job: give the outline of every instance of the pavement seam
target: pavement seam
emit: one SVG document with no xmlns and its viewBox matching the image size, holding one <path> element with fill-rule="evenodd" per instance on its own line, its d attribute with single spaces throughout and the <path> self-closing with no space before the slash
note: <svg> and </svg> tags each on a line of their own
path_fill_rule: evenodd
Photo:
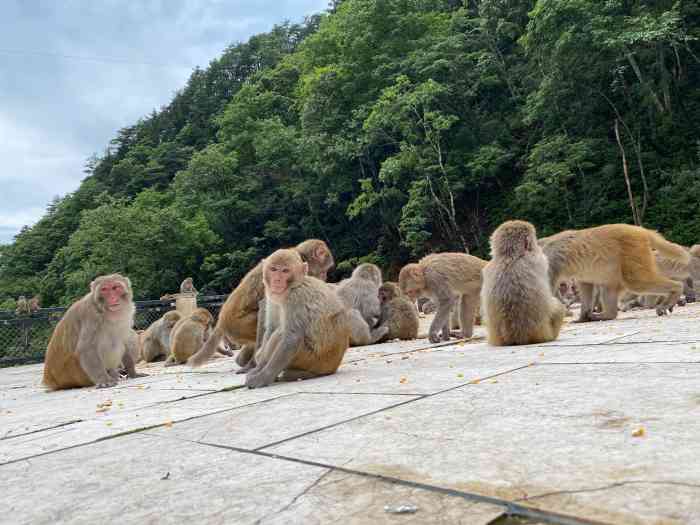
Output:
<svg viewBox="0 0 700 525">
<path fill-rule="evenodd" d="M 73 420 L 48 427 L 35 430 L 19 434 L 9 435 L 4 436 L 0 438 L 0 441 L 3 441 L 20 437 L 22 437 L 37 433 L 55 429 L 67 426 L 84 421 L 81 419 Z"/>
<path fill-rule="evenodd" d="M 477 384 L 482 381 L 508 374 L 533 366 L 533 363 L 480 378 L 471 380 L 455 386 L 432 393 L 419 395 L 411 399 L 397 403 L 363 414 L 334 423 L 274 442 L 258 447 L 252 450 L 258 451 L 275 446 L 333 428 L 365 417 L 374 415 L 411 403 L 425 399 L 467 386 Z"/>
<path fill-rule="evenodd" d="M 505 509 L 506 514 L 541 520 L 560 525 L 605 525 L 606 522 L 595 521 L 577 518 L 563 514 L 531 508 L 513 501 L 494 497 L 407 480 L 390 476 L 357 470 L 309 460 L 276 454 L 255 449 L 254 450 L 200 441 L 182 440 L 192 443 L 247 454 L 251 454 L 274 459 L 327 469 L 331 472 L 340 472 L 379 480 L 385 482 L 461 498 L 467 500 L 495 505 Z"/>
<path fill-rule="evenodd" d="M 540 499 L 552 496 L 565 495 L 569 495 L 602 491 L 630 485 L 652 484 L 657 485 L 666 485 L 679 486 L 696 489 L 700 489 L 700 484 L 689 483 L 673 481 L 664 481 L 652 480 L 648 481 L 644 480 L 628 480 L 592 488 L 584 489 L 576 489 L 556 491 L 516 499 L 515 501 L 528 501 L 536 499 Z"/>
<path fill-rule="evenodd" d="M 227 408 L 204 414 L 195 415 L 184 419 L 160 423 L 123 431 L 112 435 L 105 436 L 89 441 L 36 454 L 15 459 L 0 463 L 0 467 L 53 454 L 91 445 L 129 435 L 143 432 L 171 425 L 177 423 L 181 423 L 247 407 L 276 400 L 287 397 L 298 395 L 298 392 L 294 392 L 235 407 Z M 98 420 L 81 420 L 76 422 L 94 421 Z M 156 436 L 158 434 L 145 434 L 143 435 Z M 68 425 L 59 425 L 63 427 Z"/>
</svg>

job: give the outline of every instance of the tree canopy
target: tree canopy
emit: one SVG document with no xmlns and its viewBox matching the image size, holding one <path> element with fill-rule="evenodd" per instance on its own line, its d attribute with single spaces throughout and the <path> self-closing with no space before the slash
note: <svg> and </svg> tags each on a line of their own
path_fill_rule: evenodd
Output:
<svg viewBox="0 0 700 525">
<path fill-rule="evenodd" d="M 44 305 L 67 304 L 85 291 L 89 281 L 101 273 L 122 272 L 131 277 L 137 298 L 153 298 L 176 289 L 183 277 L 193 276 L 200 291 L 227 293 L 263 255 L 313 236 L 327 241 L 337 258 L 337 278 L 363 260 L 379 263 L 391 279 L 405 263 L 432 251 L 465 250 L 487 257 L 489 233 L 504 219 L 519 218 L 534 222 L 540 235 L 613 222 L 635 223 L 659 230 L 677 243 L 700 243 L 700 143 L 697 132 L 700 110 L 700 5 L 683 0 L 344 0 L 300 24 L 286 23 L 229 48 L 205 69 L 196 69 L 170 104 L 118 132 L 101 156 L 88 159 L 85 179 L 78 190 L 51 203 L 40 222 L 21 231 L 12 244 L 0 247 L 0 303 L 18 295 L 42 294 Z"/>
</svg>

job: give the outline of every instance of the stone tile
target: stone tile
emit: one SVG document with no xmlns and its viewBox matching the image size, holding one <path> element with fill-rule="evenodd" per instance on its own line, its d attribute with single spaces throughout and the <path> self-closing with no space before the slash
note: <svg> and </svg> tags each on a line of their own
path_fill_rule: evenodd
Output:
<svg viewBox="0 0 700 525">
<path fill-rule="evenodd" d="M 239 389 L 225 392 L 213 393 L 195 398 L 187 398 L 144 406 L 130 405 L 129 402 L 117 396 L 105 399 L 112 402 L 107 410 L 97 409 L 95 405 L 84 419 L 57 425 L 52 428 L 39 429 L 0 439 L 0 463 L 13 461 L 92 442 L 121 434 L 161 425 L 167 425 L 258 403 L 284 394 L 268 389 L 254 390 Z M 101 394 L 110 390 L 98 390 Z M 65 417 L 70 417 L 70 412 L 66 412 Z M 0 422 L 5 418 L 0 415 Z"/>
<path fill-rule="evenodd" d="M 10 465 L 0 466 L 0 473 L 4 482 L 3 496 L 6 506 L 0 522 L 16 524 L 91 523 L 178 523 L 189 522 L 215 524 L 349 523 L 408 524 L 487 524 L 502 513 L 501 507 L 468 501 L 458 497 L 445 495 L 318 467 L 217 448 L 141 435 L 130 435 Z M 384 512 L 384 506 L 406 503 L 418 506 L 417 513 L 410 515 L 395 515 Z"/>
<path fill-rule="evenodd" d="M 255 449 L 329 426 L 414 399 L 413 396 L 325 394 L 301 393 L 272 399 L 264 403 L 247 406 L 213 415 L 200 419 L 176 424 L 169 428 L 160 428 L 149 431 L 149 435 L 157 435 L 186 440 L 249 449 Z M 253 392 L 274 392 L 273 387 Z"/>
<path fill-rule="evenodd" d="M 700 516 L 700 418 L 700 368 L 694 365 L 583 365 L 537 366 L 423 399 L 266 449 L 271 453 L 314 461 L 512 500 L 520 500 L 537 508 L 615 523 L 688 523 Z M 642 437 L 633 434 L 644 428 Z"/>
<path fill-rule="evenodd" d="M 407 487 L 371 478 L 340 472 L 330 472 L 300 498 L 281 511 L 273 513 L 261 520 L 260 524 L 271 525 L 285 525 L 291 523 L 302 523 L 306 525 L 337 523 L 356 525 L 376 524 L 385 525 L 487 525 L 503 514 L 504 509 L 499 506 L 469 501 L 456 496 L 447 495 L 422 489 Z M 395 508 L 404 505 L 410 505 L 418 508 L 414 514 L 393 514 L 386 511 L 385 507 Z"/>
<path fill-rule="evenodd" d="M 215 448 L 139 435 L 131 435 L 0 467 L 0 474 L 3 480 L 3 511 L 0 522 L 16 524 L 93 523 L 198 523 L 217 524 L 232 523 L 251 524 L 268 513 L 284 508 L 325 473 L 326 469 Z"/>
</svg>

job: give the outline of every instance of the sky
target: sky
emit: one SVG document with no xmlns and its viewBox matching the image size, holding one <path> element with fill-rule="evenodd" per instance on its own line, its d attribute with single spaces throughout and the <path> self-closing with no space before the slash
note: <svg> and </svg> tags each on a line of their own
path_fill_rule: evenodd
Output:
<svg viewBox="0 0 700 525">
<path fill-rule="evenodd" d="M 304 16 L 321 12 L 329 5 L 327 0 L 3 0 L 0 22 L 0 243 L 10 243 L 23 225 L 31 225 L 43 215 L 53 198 L 74 191 L 85 176 L 83 169 L 88 158 L 95 154 L 101 155 L 117 131 L 169 103 L 176 91 L 182 88 L 195 66 L 204 68 L 229 45 L 245 41 L 252 35 L 268 31 L 277 23 L 302 21 Z"/>
</svg>

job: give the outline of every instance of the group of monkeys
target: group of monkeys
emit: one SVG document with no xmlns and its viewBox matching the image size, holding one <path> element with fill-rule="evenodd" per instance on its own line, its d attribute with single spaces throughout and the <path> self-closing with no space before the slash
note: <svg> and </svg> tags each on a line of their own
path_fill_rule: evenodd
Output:
<svg viewBox="0 0 700 525">
<path fill-rule="evenodd" d="M 133 331 L 134 304 L 130 280 L 116 273 L 94 279 L 87 295 L 72 305 L 55 329 L 47 349 L 43 382 L 51 389 L 87 386 L 108 387 L 116 384 L 124 371 L 128 377 L 138 377 L 134 364 L 139 359 L 150 361 L 166 355 L 166 365 L 185 363 L 193 367 L 201 366 L 217 352 L 231 356 L 230 343 L 240 344 L 236 360 L 249 388 L 265 387 L 276 381 L 306 379 L 336 373 L 349 346 L 360 346 L 392 339 L 417 339 L 419 323 L 416 300 L 429 297 L 437 309 L 427 337 L 434 343 L 451 339 L 452 313 L 459 317 L 460 338 L 471 338 L 476 315 L 486 327 L 491 346 L 543 343 L 557 338 L 567 311 L 559 297 L 559 284 L 576 279 L 582 304 L 578 322 L 613 319 L 617 316 L 619 295 L 623 292 L 655 297 L 658 314 L 670 311 L 682 295 L 683 281 L 700 268 L 700 245 L 688 249 L 670 242 L 654 231 L 620 223 L 579 230 L 569 230 L 538 240 L 534 226 L 527 221 L 513 220 L 501 224 L 490 237 L 491 261 L 457 252 L 431 254 L 401 269 L 397 283 L 383 282 L 380 268 L 367 262 L 356 267 L 350 278 L 337 283 L 326 283 L 327 274 L 335 262 L 326 242 L 312 238 L 290 249 L 277 250 L 251 269 L 225 301 L 216 324 L 210 312 L 200 307 L 187 317 L 170 311 L 139 335 Z M 600 302 L 600 312 L 595 312 L 594 290 Z"/>
</svg>

